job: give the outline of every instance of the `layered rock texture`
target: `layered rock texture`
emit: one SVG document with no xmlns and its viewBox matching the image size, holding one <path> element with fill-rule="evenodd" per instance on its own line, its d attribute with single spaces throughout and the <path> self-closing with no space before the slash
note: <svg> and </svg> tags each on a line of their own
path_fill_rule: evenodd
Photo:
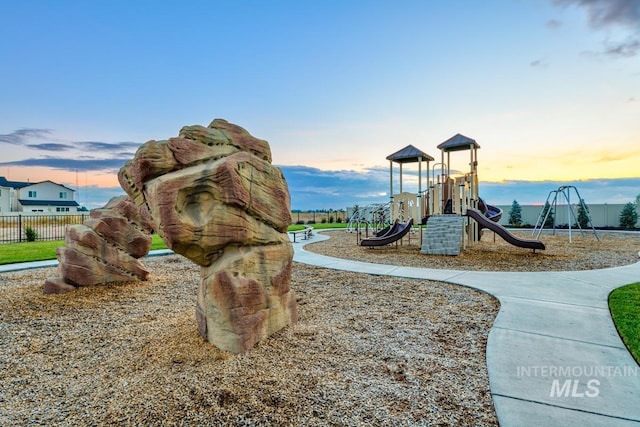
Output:
<svg viewBox="0 0 640 427">
<path fill-rule="evenodd" d="M 150 226 L 145 210 L 136 205 L 126 196 L 111 199 L 104 208 L 91 210 L 89 218 L 81 225 L 67 226 L 65 237 L 66 247 L 58 247 L 56 252 L 59 263 L 59 277 L 49 278 L 45 281 L 44 288 L 45 293 L 61 293 L 73 290 L 79 286 L 91 286 L 120 281 L 147 280 L 150 273 L 138 259 L 148 254 L 151 245 Z"/>
<path fill-rule="evenodd" d="M 244 352 L 273 333 L 298 319 L 294 292 L 290 287 L 293 248 L 285 231 L 291 222 L 289 191 L 282 172 L 271 164 L 271 152 L 268 142 L 252 137 L 245 129 L 218 118 L 208 126 L 184 126 L 176 137 L 161 141 L 150 140 L 140 147 L 133 158 L 119 172 L 120 184 L 138 206 L 149 213 L 156 231 L 171 249 L 201 266 L 201 277 L 197 300 L 196 317 L 200 334 L 217 347 L 236 353 Z"/>
</svg>

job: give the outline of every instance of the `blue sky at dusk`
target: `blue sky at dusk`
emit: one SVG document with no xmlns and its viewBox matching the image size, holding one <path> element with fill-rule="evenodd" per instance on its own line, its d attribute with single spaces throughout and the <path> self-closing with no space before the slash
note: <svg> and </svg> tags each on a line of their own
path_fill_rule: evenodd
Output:
<svg viewBox="0 0 640 427">
<path fill-rule="evenodd" d="M 576 185 L 588 203 L 626 203 L 640 193 L 640 0 L 617 0 L 357 1 L 71 1 L 0 1 L 0 176 L 19 181 L 53 180 L 78 189 L 76 200 L 90 208 L 102 206 L 112 195 L 123 194 L 114 175 L 144 141 L 174 137 L 183 125 L 208 124 L 215 118 L 225 119 L 270 142 L 274 164 L 281 167 L 289 184 L 294 209 L 337 208 L 389 200 L 389 165 L 385 157 L 410 143 L 439 160 L 437 145 L 459 132 L 479 142 L 480 195 L 492 204 L 543 203 L 548 192 L 564 184 Z M 417 191 L 416 171 L 407 166 L 405 190 Z M 465 171 L 467 157 L 452 158 L 452 168 Z"/>
</svg>

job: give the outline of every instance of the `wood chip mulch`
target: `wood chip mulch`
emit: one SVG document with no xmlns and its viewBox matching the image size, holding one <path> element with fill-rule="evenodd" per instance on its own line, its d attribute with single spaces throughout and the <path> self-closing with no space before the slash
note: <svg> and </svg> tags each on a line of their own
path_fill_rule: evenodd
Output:
<svg viewBox="0 0 640 427">
<path fill-rule="evenodd" d="M 330 239 L 305 246 L 308 251 L 341 258 L 376 263 L 427 268 L 478 271 L 568 271 L 601 269 L 631 264 L 639 261 L 640 243 L 640 233 L 606 232 L 598 231 L 599 242 L 591 231 L 582 234 L 574 229 L 570 242 L 567 231 L 557 231 L 555 235 L 546 229 L 539 239 L 547 246 L 545 251 L 534 251 L 513 246 L 506 242 L 489 230 L 485 230 L 480 242 L 463 250 L 459 256 L 424 255 L 420 253 L 420 232 L 413 232 L 396 244 L 379 247 L 360 247 L 357 240 L 362 237 L 344 230 L 320 231 L 329 235 Z M 516 231 L 512 234 L 525 239 L 532 239 L 531 231 Z"/>
<path fill-rule="evenodd" d="M 219 350 L 198 336 L 194 313 L 199 268 L 178 255 L 144 259 L 153 274 L 150 281 L 98 286 L 60 295 L 43 295 L 42 282 L 57 272 L 52 268 L 0 274 L 0 425 L 150 425 L 377 425 L 497 425 L 485 365 L 486 338 L 499 306 L 489 295 L 449 284 L 341 272 L 295 264 L 291 283 L 298 296 L 300 322 L 279 332 L 244 355 L 235 355 Z"/>
<path fill-rule="evenodd" d="M 244 355 L 235 355 L 219 350 L 198 336 L 194 313 L 199 276 L 198 267 L 178 255 L 144 259 L 152 274 L 151 281 L 122 283 L 89 288 L 62 295 L 44 295 L 41 288 L 45 278 L 57 274 L 52 268 L 0 274 L 0 425 L 341 425 L 497 425 L 485 364 L 486 338 L 500 305 L 490 296 L 470 289 L 444 283 L 348 273 L 295 264 L 291 283 L 298 296 L 300 322 L 274 335 Z M 420 255 L 418 233 L 398 245 L 372 249 L 357 246 L 356 235 L 332 230 L 330 240 L 309 245 L 305 248 L 332 256 L 379 263 L 436 268 L 505 271 L 578 270 L 618 266 L 638 261 L 639 234 L 601 234 L 601 244 L 590 235 L 569 240 L 566 235 L 541 236 L 548 249 L 540 253 L 513 247 L 486 233 L 482 242 L 457 257 Z"/>
</svg>

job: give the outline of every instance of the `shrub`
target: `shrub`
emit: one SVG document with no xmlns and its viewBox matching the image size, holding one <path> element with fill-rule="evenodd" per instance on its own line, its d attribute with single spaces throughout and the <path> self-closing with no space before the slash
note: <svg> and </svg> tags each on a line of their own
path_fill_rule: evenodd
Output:
<svg viewBox="0 0 640 427">
<path fill-rule="evenodd" d="M 542 228 L 553 228 L 555 222 L 554 217 L 554 211 L 548 201 L 546 201 L 543 210 L 541 214 L 541 219 L 545 219 L 544 224 L 543 223 Z"/>
<path fill-rule="evenodd" d="M 629 202 L 623 208 L 620 214 L 620 227 L 624 229 L 631 229 L 635 228 L 635 225 L 638 219 L 638 214 L 636 210 L 636 204 Z"/>
<path fill-rule="evenodd" d="M 322 218 L 321 221 L 322 224 L 325 224 L 327 222 L 326 218 Z"/>
<path fill-rule="evenodd" d="M 25 233 L 26 239 L 28 242 L 33 242 L 37 240 L 38 236 L 38 234 L 36 230 L 29 226 L 28 225 L 25 229 Z"/>
<path fill-rule="evenodd" d="M 294 224 L 300 225 L 304 225 L 305 223 L 305 221 L 303 220 L 299 220 Z"/>
<path fill-rule="evenodd" d="M 578 214 L 577 218 L 578 224 L 581 228 L 588 228 L 589 226 L 590 221 L 589 216 L 589 209 L 583 199 L 581 199 L 578 208 Z"/>
<path fill-rule="evenodd" d="M 312 220 L 308 220 L 307 223 L 308 224 L 314 224 L 316 223 L 315 220 L 311 219 Z"/>
<path fill-rule="evenodd" d="M 515 199 L 512 204 L 511 208 L 509 212 L 508 224 L 515 226 L 521 226 L 522 222 L 522 209 L 518 202 Z"/>
</svg>

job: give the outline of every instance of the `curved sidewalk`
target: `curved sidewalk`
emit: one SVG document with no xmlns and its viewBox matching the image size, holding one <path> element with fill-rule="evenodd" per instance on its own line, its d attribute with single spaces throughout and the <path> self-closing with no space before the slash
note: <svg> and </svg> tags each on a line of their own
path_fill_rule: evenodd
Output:
<svg viewBox="0 0 640 427">
<path fill-rule="evenodd" d="M 491 392 L 499 422 L 502 426 L 546 425 L 640 426 L 640 369 L 619 337 L 608 310 L 608 295 L 614 288 L 640 281 L 640 263 L 609 269 L 568 272 L 476 272 L 393 266 L 338 259 L 305 251 L 304 245 L 330 238 L 316 233 L 311 239 L 294 243 L 294 261 L 326 268 L 371 274 L 443 281 L 470 287 L 489 293 L 499 300 L 501 307 L 489 334 L 486 355 Z"/>
</svg>

